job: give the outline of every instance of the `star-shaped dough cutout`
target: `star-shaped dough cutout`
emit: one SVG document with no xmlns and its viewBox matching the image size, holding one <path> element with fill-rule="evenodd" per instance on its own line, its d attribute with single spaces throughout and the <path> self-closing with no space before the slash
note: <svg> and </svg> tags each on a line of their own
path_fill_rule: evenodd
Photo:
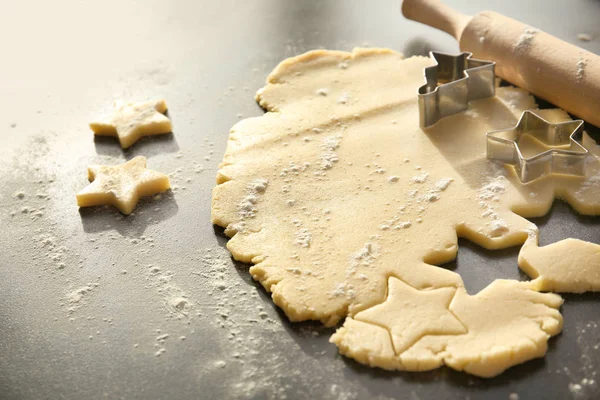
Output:
<svg viewBox="0 0 600 400">
<path fill-rule="evenodd" d="M 96 136 L 108 136 L 117 137 L 122 148 L 126 149 L 138 141 L 141 137 L 168 133 L 172 131 L 172 127 L 170 119 L 163 114 L 167 111 L 167 106 L 164 100 L 131 103 L 115 102 L 115 110 L 113 114 L 107 121 L 95 122 L 90 123 L 90 127 Z"/>
<path fill-rule="evenodd" d="M 126 215 L 130 214 L 134 209 L 140 198 L 153 195 L 170 189 L 170 183 L 167 175 L 146 168 L 146 157 L 138 156 L 123 164 L 115 166 L 88 166 L 88 179 L 92 182 L 76 195 L 78 206 L 83 207 L 103 205 L 112 205 Z"/>
<path fill-rule="evenodd" d="M 387 328 L 391 335 L 396 354 L 400 354 L 423 337 L 429 335 L 450 335 L 467 333 L 467 329 L 448 308 L 457 288 L 447 287 L 429 290 L 419 290 L 392 276 L 388 281 L 389 291 L 386 301 L 357 314 L 354 319 Z"/>
</svg>

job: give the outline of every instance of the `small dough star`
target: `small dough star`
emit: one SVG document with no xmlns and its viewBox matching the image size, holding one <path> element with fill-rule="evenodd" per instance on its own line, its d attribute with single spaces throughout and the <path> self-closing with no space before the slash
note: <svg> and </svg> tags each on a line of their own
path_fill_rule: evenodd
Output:
<svg viewBox="0 0 600 400">
<path fill-rule="evenodd" d="M 392 276 L 389 280 L 389 293 L 385 302 L 358 313 L 355 317 L 356 320 L 375 324 L 386 328 L 390 331 L 395 351 L 399 354 L 406 350 L 424 336 L 431 335 L 446 335 L 467 333 L 465 326 L 449 311 L 448 307 L 457 289 L 451 287 L 428 290 L 419 290 Z"/>
<path fill-rule="evenodd" d="M 140 197 L 150 196 L 170 189 L 169 176 L 146 168 L 146 157 L 138 156 L 123 164 L 115 166 L 88 166 L 88 179 L 92 182 L 76 195 L 78 206 L 83 207 L 103 205 L 112 205 L 126 215 L 130 214 L 138 203 Z"/>
<path fill-rule="evenodd" d="M 141 137 L 145 136 L 169 133 L 172 129 L 171 121 L 164 114 L 167 110 L 167 106 L 164 100 L 130 103 L 115 102 L 115 111 L 108 121 L 100 122 L 93 122 L 89 125 L 96 136 L 110 136 L 118 138 L 122 148 L 126 149 L 138 141 Z"/>
</svg>

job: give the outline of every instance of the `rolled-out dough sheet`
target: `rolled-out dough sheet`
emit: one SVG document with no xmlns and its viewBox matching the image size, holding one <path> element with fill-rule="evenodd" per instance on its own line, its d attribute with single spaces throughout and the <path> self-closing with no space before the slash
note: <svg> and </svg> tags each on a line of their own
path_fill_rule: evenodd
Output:
<svg viewBox="0 0 600 400">
<path fill-rule="evenodd" d="M 258 102 L 268 111 L 264 116 L 243 120 L 233 127 L 213 192 L 212 220 L 232 238 L 227 245 L 235 259 L 254 264 L 249 271 L 272 295 L 273 300 L 292 321 L 318 320 L 330 327 L 347 317 L 332 339 L 342 353 L 364 364 L 390 369 L 426 370 L 445 365 L 480 376 L 493 376 L 513 365 L 545 354 L 549 337 L 560 332 L 563 320 L 558 310 L 563 300 L 553 293 L 539 293 L 541 277 L 553 271 L 543 267 L 548 255 L 529 257 L 527 272 L 538 271 L 535 283 L 498 280 L 474 296 L 466 292 L 459 274 L 437 266 L 456 258 L 458 235 L 493 250 L 528 243 L 522 253 L 562 251 L 560 246 L 549 249 L 537 247 L 538 228 L 524 218 L 545 215 L 557 195 L 585 214 L 600 213 L 599 162 L 591 157 L 586 178 L 551 176 L 523 186 L 510 168 L 496 165 L 486 160 L 486 132 L 513 126 L 522 110 L 536 108 L 532 97 L 517 88 L 498 88 L 496 97 L 473 102 L 466 112 L 444 119 L 425 133 L 419 127 L 416 91 L 423 82 L 423 68 L 432 64 L 427 57 L 404 58 L 398 53 L 380 49 L 357 49 L 352 52 L 314 51 L 284 61 L 268 76 L 268 84 L 256 94 Z M 558 122 L 569 117 L 560 110 L 544 111 L 544 118 Z M 598 246 L 579 241 L 568 246 L 573 253 L 581 246 Z M 562 286 L 580 291 L 580 280 Z M 590 274 L 600 267 L 589 265 Z"/>
</svg>

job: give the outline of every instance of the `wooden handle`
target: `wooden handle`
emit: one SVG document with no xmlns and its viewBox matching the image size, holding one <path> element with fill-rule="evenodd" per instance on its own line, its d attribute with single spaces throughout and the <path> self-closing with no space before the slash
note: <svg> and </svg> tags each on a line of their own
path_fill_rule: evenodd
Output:
<svg viewBox="0 0 600 400">
<path fill-rule="evenodd" d="M 401 7 L 402 12 L 405 17 L 411 20 L 425 24 L 441 30 L 460 40 L 463 30 L 471 18 L 460 13 L 443 4 L 438 0 L 404 0 Z"/>
</svg>

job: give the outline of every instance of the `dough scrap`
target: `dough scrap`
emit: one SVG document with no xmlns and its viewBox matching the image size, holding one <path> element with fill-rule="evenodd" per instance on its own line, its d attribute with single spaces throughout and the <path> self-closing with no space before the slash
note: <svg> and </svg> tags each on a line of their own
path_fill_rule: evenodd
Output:
<svg viewBox="0 0 600 400">
<path fill-rule="evenodd" d="M 466 112 L 443 119 L 425 133 L 419 128 L 416 92 L 423 81 L 423 68 L 432 64 L 426 57 L 403 58 L 400 54 L 385 49 L 356 49 L 351 53 L 335 51 L 314 51 L 282 61 L 269 76 L 267 85 L 257 93 L 257 101 L 268 111 L 264 116 L 242 120 L 231 129 L 227 148 L 213 190 L 212 221 L 231 237 L 227 246 L 236 260 L 254 264 L 249 271 L 269 292 L 291 321 L 318 320 L 330 327 L 347 318 L 333 339 L 343 353 L 369 365 L 410 370 L 432 369 L 443 364 L 481 376 L 491 376 L 513 365 L 545 354 L 548 337 L 561 331 L 560 296 L 534 292 L 529 284 L 495 282 L 474 297 L 466 294 L 460 274 L 436 266 L 453 260 L 458 252 L 457 237 L 464 237 L 490 250 L 522 244 L 539 233 L 536 226 L 522 217 L 539 217 L 549 210 L 555 197 L 562 197 L 581 213 L 600 214 L 600 187 L 592 180 L 600 171 L 599 161 L 591 157 L 586 178 L 551 176 L 522 186 L 510 165 L 504 168 L 485 159 L 486 132 L 513 126 L 522 110 L 536 108 L 532 96 L 518 88 L 500 87 L 495 97 L 472 102 Z M 377 325 L 360 320 L 361 312 L 370 313 L 386 300 L 389 280 L 397 279 L 417 291 L 455 291 L 449 308 L 468 332 L 438 335 L 438 325 L 417 325 L 417 333 L 402 332 L 418 341 L 397 355 L 387 327 L 395 326 L 393 316 L 403 317 L 403 312 L 378 314 Z M 473 317 L 475 309 L 500 308 L 512 299 L 519 306 L 498 315 L 499 320 Z M 563 121 L 569 118 L 562 110 L 542 110 L 541 115 L 549 121 Z"/>
<path fill-rule="evenodd" d="M 115 207 L 125 215 L 131 214 L 141 197 L 147 197 L 170 189 L 170 183 L 167 175 L 146 168 L 146 157 L 138 156 L 123 164 L 115 166 L 99 166 L 93 165 L 88 167 L 88 178 L 91 183 L 79 192 L 76 196 L 79 207 L 85 207 L 103 205 L 111 205 Z"/>
<path fill-rule="evenodd" d="M 536 290 L 543 291 L 582 293 L 588 291 L 600 291 L 600 245 L 570 238 L 539 248 L 534 240 L 527 241 L 520 251 L 519 258 L 519 266 L 527 275 L 535 279 L 531 282 Z"/>
<path fill-rule="evenodd" d="M 371 312 L 380 313 L 382 320 L 388 317 L 382 309 L 376 310 L 377 306 L 359 313 L 353 318 L 347 318 L 343 326 L 329 340 L 338 346 L 341 353 L 369 365 L 389 369 L 423 371 L 437 368 L 445 364 L 452 368 L 483 377 L 496 376 L 511 366 L 546 354 L 548 337 L 558 334 L 562 328 L 562 317 L 557 309 L 563 303 L 559 295 L 539 293 L 531 289 L 529 283 L 506 280 L 497 280 L 472 297 L 462 288 L 457 289 L 449 308 L 456 317 L 468 327 L 468 332 L 460 335 L 422 335 L 417 343 L 405 351 L 394 351 L 390 337 L 382 334 L 369 337 L 373 324 L 355 324 L 364 319 L 363 314 Z M 404 334 L 419 333 L 432 322 L 421 319 L 415 323 L 407 326 Z M 435 303 L 429 302 L 422 306 L 436 307 Z M 402 312 L 403 304 L 398 304 L 398 313 Z"/>
<path fill-rule="evenodd" d="M 126 149 L 130 147 L 142 137 L 145 136 L 169 133 L 173 130 L 170 119 L 164 115 L 167 110 L 167 106 L 165 100 L 158 100 L 135 103 L 126 103 L 119 101 L 115 102 L 115 110 L 112 116 L 105 121 L 93 122 L 89 125 L 95 135 L 117 137 L 122 148 Z"/>
</svg>

